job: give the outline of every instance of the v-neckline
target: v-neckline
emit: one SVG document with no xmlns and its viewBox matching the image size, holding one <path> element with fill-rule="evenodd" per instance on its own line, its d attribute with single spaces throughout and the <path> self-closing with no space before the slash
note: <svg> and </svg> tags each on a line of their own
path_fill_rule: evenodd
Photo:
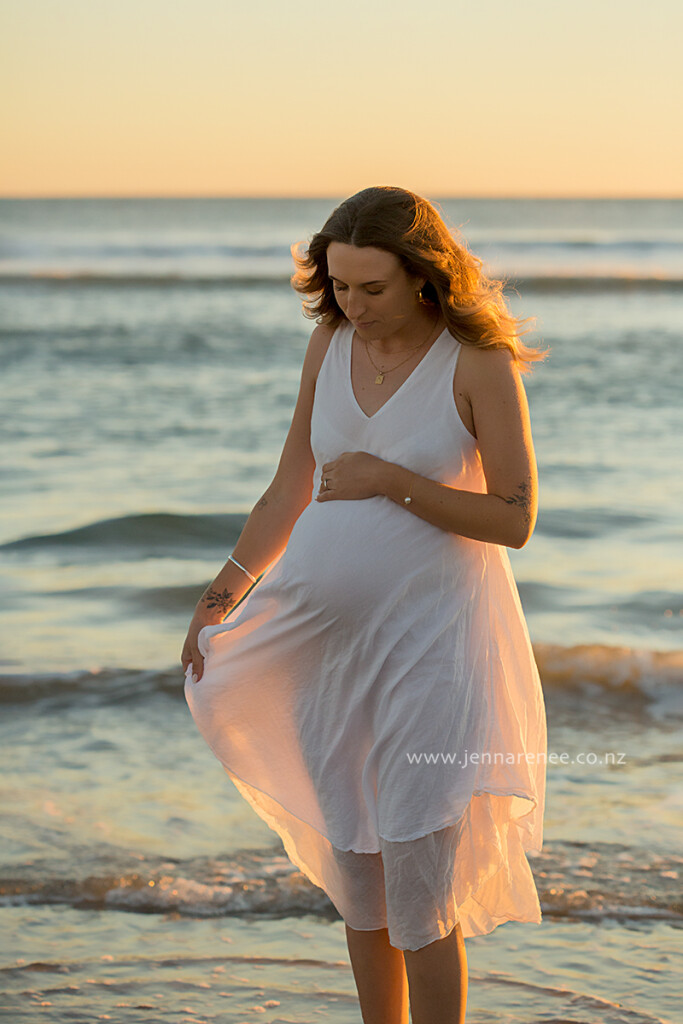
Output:
<svg viewBox="0 0 683 1024">
<path fill-rule="evenodd" d="M 437 337 L 424 355 L 394 393 L 373 413 L 369 415 L 360 406 L 353 387 L 352 374 L 353 342 L 355 328 L 350 324 L 351 329 L 347 372 L 346 376 L 352 401 L 362 416 L 368 421 L 375 419 L 393 400 L 406 386 L 413 378 L 417 372 L 428 358 L 430 353 L 448 330 L 447 325 Z"/>
</svg>

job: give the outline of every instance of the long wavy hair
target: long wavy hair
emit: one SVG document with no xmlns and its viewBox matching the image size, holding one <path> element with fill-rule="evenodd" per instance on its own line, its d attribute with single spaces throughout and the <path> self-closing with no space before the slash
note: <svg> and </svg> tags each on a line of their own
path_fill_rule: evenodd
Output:
<svg viewBox="0 0 683 1024">
<path fill-rule="evenodd" d="M 308 244 L 299 241 L 290 247 L 297 269 L 291 279 L 293 289 L 304 295 L 303 310 L 305 316 L 322 324 L 336 326 L 346 318 L 337 303 L 327 267 L 327 247 L 334 241 L 359 247 L 372 247 L 395 254 L 408 275 L 427 278 L 422 290 L 422 301 L 440 308 L 451 334 L 464 344 L 485 348 L 507 348 L 512 352 L 521 372 L 531 370 L 530 362 L 545 358 L 548 352 L 528 347 L 518 337 L 533 329 L 523 325 L 535 322 L 535 317 L 517 318 L 509 312 L 503 291 L 508 282 L 488 277 L 482 272 L 483 261 L 471 252 L 457 230 L 448 227 L 433 205 L 425 199 L 405 189 L 387 186 L 376 186 L 364 189 L 342 202 L 332 213 L 320 231 L 314 234 Z"/>
</svg>

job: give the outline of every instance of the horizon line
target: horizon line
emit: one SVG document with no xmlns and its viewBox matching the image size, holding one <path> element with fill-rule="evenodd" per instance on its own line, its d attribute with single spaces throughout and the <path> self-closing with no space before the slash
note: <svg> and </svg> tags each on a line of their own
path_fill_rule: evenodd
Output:
<svg viewBox="0 0 683 1024">
<path fill-rule="evenodd" d="M 295 201 L 308 200 L 331 201 L 343 200 L 347 196 L 332 194 L 310 194 L 306 193 L 288 194 L 263 193 L 259 194 L 235 193 L 86 193 L 0 194 L 0 201 L 67 200 L 247 200 L 272 200 Z M 653 194 L 582 194 L 512 193 L 508 194 L 476 193 L 440 194 L 433 193 L 433 200 L 470 200 L 505 201 L 518 200 L 579 201 L 674 201 L 683 199 L 683 193 L 677 195 Z"/>
</svg>

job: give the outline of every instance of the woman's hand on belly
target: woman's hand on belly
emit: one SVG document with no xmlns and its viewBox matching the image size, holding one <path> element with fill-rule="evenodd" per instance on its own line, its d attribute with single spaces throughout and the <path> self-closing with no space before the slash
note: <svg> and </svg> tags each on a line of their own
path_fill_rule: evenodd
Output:
<svg viewBox="0 0 683 1024">
<path fill-rule="evenodd" d="M 389 464 L 383 460 L 366 452 L 344 452 L 336 459 L 323 465 L 319 492 L 315 499 L 320 502 L 334 500 L 354 500 L 370 498 L 381 494 L 383 472 Z"/>
</svg>

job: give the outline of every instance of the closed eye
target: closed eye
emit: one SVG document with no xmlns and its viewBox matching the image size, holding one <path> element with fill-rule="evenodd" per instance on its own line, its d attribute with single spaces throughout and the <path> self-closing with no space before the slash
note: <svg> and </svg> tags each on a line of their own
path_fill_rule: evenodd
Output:
<svg viewBox="0 0 683 1024">
<path fill-rule="evenodd" d="M 347 286 L 341 284 L 333 280 L 333 287 L 335 291 L 342 291 L 347 290 Z M 379 295 L 383 293 L 384 289 L 374 290 L 367 289 L 367 293 L 370 295 Z"/>
</svg>

